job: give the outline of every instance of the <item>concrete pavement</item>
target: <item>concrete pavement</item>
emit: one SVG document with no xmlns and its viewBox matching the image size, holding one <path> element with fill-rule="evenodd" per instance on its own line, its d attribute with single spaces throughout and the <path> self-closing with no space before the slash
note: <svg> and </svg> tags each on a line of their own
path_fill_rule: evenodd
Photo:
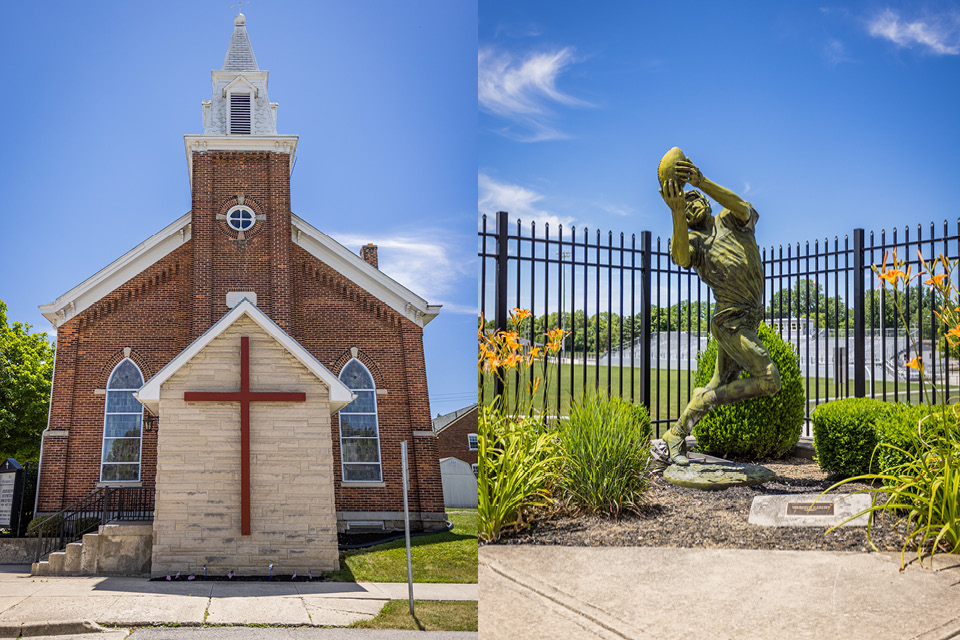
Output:
<svg viewBox="0 0 960 640">
<path fill-rule="evenodd" d="M 249 624 L 331 626 L 345 626 L 356 620 L 373 618 L 388 600 L 407 599 L 407 584 L 398 583 L 288 582 L 150 581 L 144 578 L 108 577 L 38 577 L 29 575 L 29 566 L 0 566 L 0 637 L 16 637 L 22 631 L 24 635 L 84 633 L 83 625 L 97 624 L 124 627 L 178 624 L 188 626 L 206 624 L 238 625 Z M 477 584 L 433 584 L 419 583 L 414 585 L 414 597 L 420 600 L 477 600 Z"/>
<path fill-rule="evenodd" d="M 480 635 L 484 640 L 505 638 L 544 639 L 730 639 L 761 637 L 765 640 L 829 638 L 883 640 L 943 640 L 960 637 L 960 557 L 936 556 L 936 572 L 919 568 L 915 561 L 901 574 L 899 555 L 828 552 L 651 548 L 603 548 L 489 545 L 480 547 Z"/>
</svg>

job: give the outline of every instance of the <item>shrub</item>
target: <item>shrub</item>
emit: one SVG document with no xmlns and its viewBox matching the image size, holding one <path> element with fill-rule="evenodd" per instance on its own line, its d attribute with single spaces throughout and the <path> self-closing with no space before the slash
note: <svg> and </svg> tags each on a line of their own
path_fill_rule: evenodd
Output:
<svg viewBox="0 0 960 640">
<path fill-rule="evenodd" d="M 918 439 L 918 426 L 923 418 L 931 415 L 932 408 L 928 405 L 892 404 L 888 412 L 876 421 L 877 442 L 881 446 L 877 447 L 875 468 L 884 471 L 894 468 L 907 462 L 913 453 L 917 451 Z M 933 425 L 927 420 L 923 422 L 926 429 Z"/>
<path fill-rule="evenodd" d="M 776 332 L 765 324 L 760 324 L 758 335 L 778 368 L 781 380 L 781 391 L 774 395 L 716 407 L 702 419 L 693 430 L 699 447 L 704 452 L 726 458 L 756 460 L 781 458 L 792 452 L 798 442 L 805 413 L 805 395 L 798 362 L 798 357 L 792 346 L 784 342 Z M 718 345 L 716 340 L 711 339 L 706 349 L 699 354 L 695 383 L 699 387 L 706 386 L 714 374 Z M 745 371 L 741 377 L 749 375 Z"/>
<path fill-rule="evenodd" d="M 848 398 L 820 405 L 813 411 L 812 420 L 817 462 L 822 469 L 838 476 L 849 477 L 868 473 L 880 469 L 875 462 L 871 468 L 871 463 L 877 443 L 876 422 L 887 414 L 894 405 L 868 398 Z"/>
<path fill-rule="evenodd" d="M 618 516 L 624 511 L 637 511 L 649 485 L 648 470 L 650 459 L 650 418 L 643 405 L 634 405 L 617 397 L 609 398 L 591 392 L 574 402 L 568 419 L 560 421 L 559 431 L 563 460 L 560 481 L 566 503 L 576 510 Z"/>
<path fill-rule="evenodd" d="M 39 528 L 42 528 L 43 534 L 45 536 L 53 535 L 54 533 L 58 533 L 61 521 L 59 514 L 54 516 L 46 516 L 34 518 L 28 525 L 26 533 L 27 537 L 37 537 Z"/>
</svg>

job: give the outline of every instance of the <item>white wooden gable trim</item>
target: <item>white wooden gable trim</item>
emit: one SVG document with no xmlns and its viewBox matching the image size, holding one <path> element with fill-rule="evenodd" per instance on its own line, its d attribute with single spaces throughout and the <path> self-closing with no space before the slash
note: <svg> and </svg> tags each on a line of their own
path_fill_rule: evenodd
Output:
<svg viewBox="0 0 960 640">
<path fill-rule="evenodd" d="M 92 276 L 59 297 L 53 302 L 39 306 L 40 311 L 56 328 L 94 304 L 126 282 L 190 240 L 191 236 L 191 214 L 188 212 L 169 225 L 111 263 Z"/>
<path fill-rule="evenodd" d="M 38 307 L 55 328 L 80 313 L 191 239 L 191 213 L 187 213 L 168 226 L 52 302 Z M 292 214 L 292 241 L 405 317 L 422 327 L 438 315 L 442 305 L 430 305 L 425 300 L 374 267 L 333 239 Z"/>
<path fill-rule="evenodd" d="M 248 317 L 264 330 L 328 387 L 330 396 L 329 401 L 331 414 L 337 412 L 356 397 L 341 381 L 303 347 L 249 300 L 245 299 L 219 320 L 165 366 L 134 395 L 153 415 L 159 412 L 160 386 L 201 351 L 206 346 L 226 329 L 243 316 Z"/>
<path fill-rule="evenodd" d="M 293 242 L 377 298 L 408 319 L 423 327 L 439 314 L 442 305 L 431 305 L 425 300 L 368 263 L 332 238 L 313 227 L 297 216 L 292 214 L 292 234 Z"/>
</svg>

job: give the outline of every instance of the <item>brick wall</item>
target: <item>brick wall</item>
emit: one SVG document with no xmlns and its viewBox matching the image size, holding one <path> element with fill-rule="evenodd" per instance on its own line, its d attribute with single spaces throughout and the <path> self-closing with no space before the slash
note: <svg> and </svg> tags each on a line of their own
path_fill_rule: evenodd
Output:
<svg viewBox="0 0 960 640">
<path fill-rule="evenodd" d="M 458 418 L 439 432 L 437 436 L 439 458 L 454 457 L 471 464 L 478 464 L 478 450 L 469 450 L 468 434 L 477 434 L 478 418 L 478 407 L 474 408 Z"/>
<path fill-rule="evenodd" d="M 338 512 L 402 512 L 399 450 L 402 439 L 409 442 L 411 469 L 410 511 L 421 512 L 432 527 L 442 520 L 443 502 L 435 437 L 413 436 L 414 431 L 431 431 L 421 328 L 291 242 L 288 155 L 273 152 L 194 152 L 192 239 L 59 328 L 50 433 L 45 437 L 38 512 L 54 512 L 88 495 L 98 486 L 105 396 L 95 390 L 104 389 L 113 366 L 122 359 L 125 346 L 131 348 L 131 356 L 147 380 L 228 311 L 224 300 L 229 291 L 255 291 L 258 306 L 337 376 L 352 356 L 351 346 L 370 371 L 381 393 L 377 395 L 384 480 L 382 486 L 342 486 L 339 459 L 339 426 L 334 415 L 331 440 Z M 238 197 L 263 217 L 241 242 L 221 217 Z M 144 431 L 141 484 L 152 487 L 155 475 L 156 431 Z"/>
</svg>

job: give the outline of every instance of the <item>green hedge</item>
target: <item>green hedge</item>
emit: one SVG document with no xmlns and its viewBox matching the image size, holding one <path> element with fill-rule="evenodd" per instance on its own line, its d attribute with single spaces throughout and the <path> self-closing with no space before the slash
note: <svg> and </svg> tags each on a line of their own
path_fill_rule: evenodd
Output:
<svg viewBox="0 0 960 640">
<path fill-rule="evenodd" d="M 934 413 L 934 416 L 924 421 L 924 431 L 934 428 L 939 408 L 926 405 L 894 404 L 885 416 L 878 419 L 876 426 L 878 443 L 882 446 L 878 448 L 877 457 L 879 469 L 886 471 L 909 461 L 911 453 L 916 453 L 919 444 L 918 425 L 922 419 Z"/>
<path fill-rule="evenodd" d="M 772 329 L 762 323 L 758 329 L 758 335 L 777 366 L 781 377 L 781 391 L 774 396 L 757 398 L 729 405 L 717 406 L 694 427 L 694 433 L 700 450 L 712 455 L 728 458 L 756 460 L 781 458 L 791 453 L 799 439 L 805 414 L 805 395 L 796 352 Z M 716 340 L 711 339 L 706 349 L 698 355 L 698 367 L 695 378 L 697 387 L 706 386 L 714 374 L 718 345 Z"/>
<path fill-rule="evenodd" d="M 819 405 L 812 414 L 813 431 L 816 450 L 816 460 L 821 468 L 829 473 L 845 477 L 856 476 L 879 471 L 876 459 L 871 463 L 878 440 L 876 426 L 877 421 L 887 415 L 895 405 L 869 398 L 848 398 Z"/>
</svg>

